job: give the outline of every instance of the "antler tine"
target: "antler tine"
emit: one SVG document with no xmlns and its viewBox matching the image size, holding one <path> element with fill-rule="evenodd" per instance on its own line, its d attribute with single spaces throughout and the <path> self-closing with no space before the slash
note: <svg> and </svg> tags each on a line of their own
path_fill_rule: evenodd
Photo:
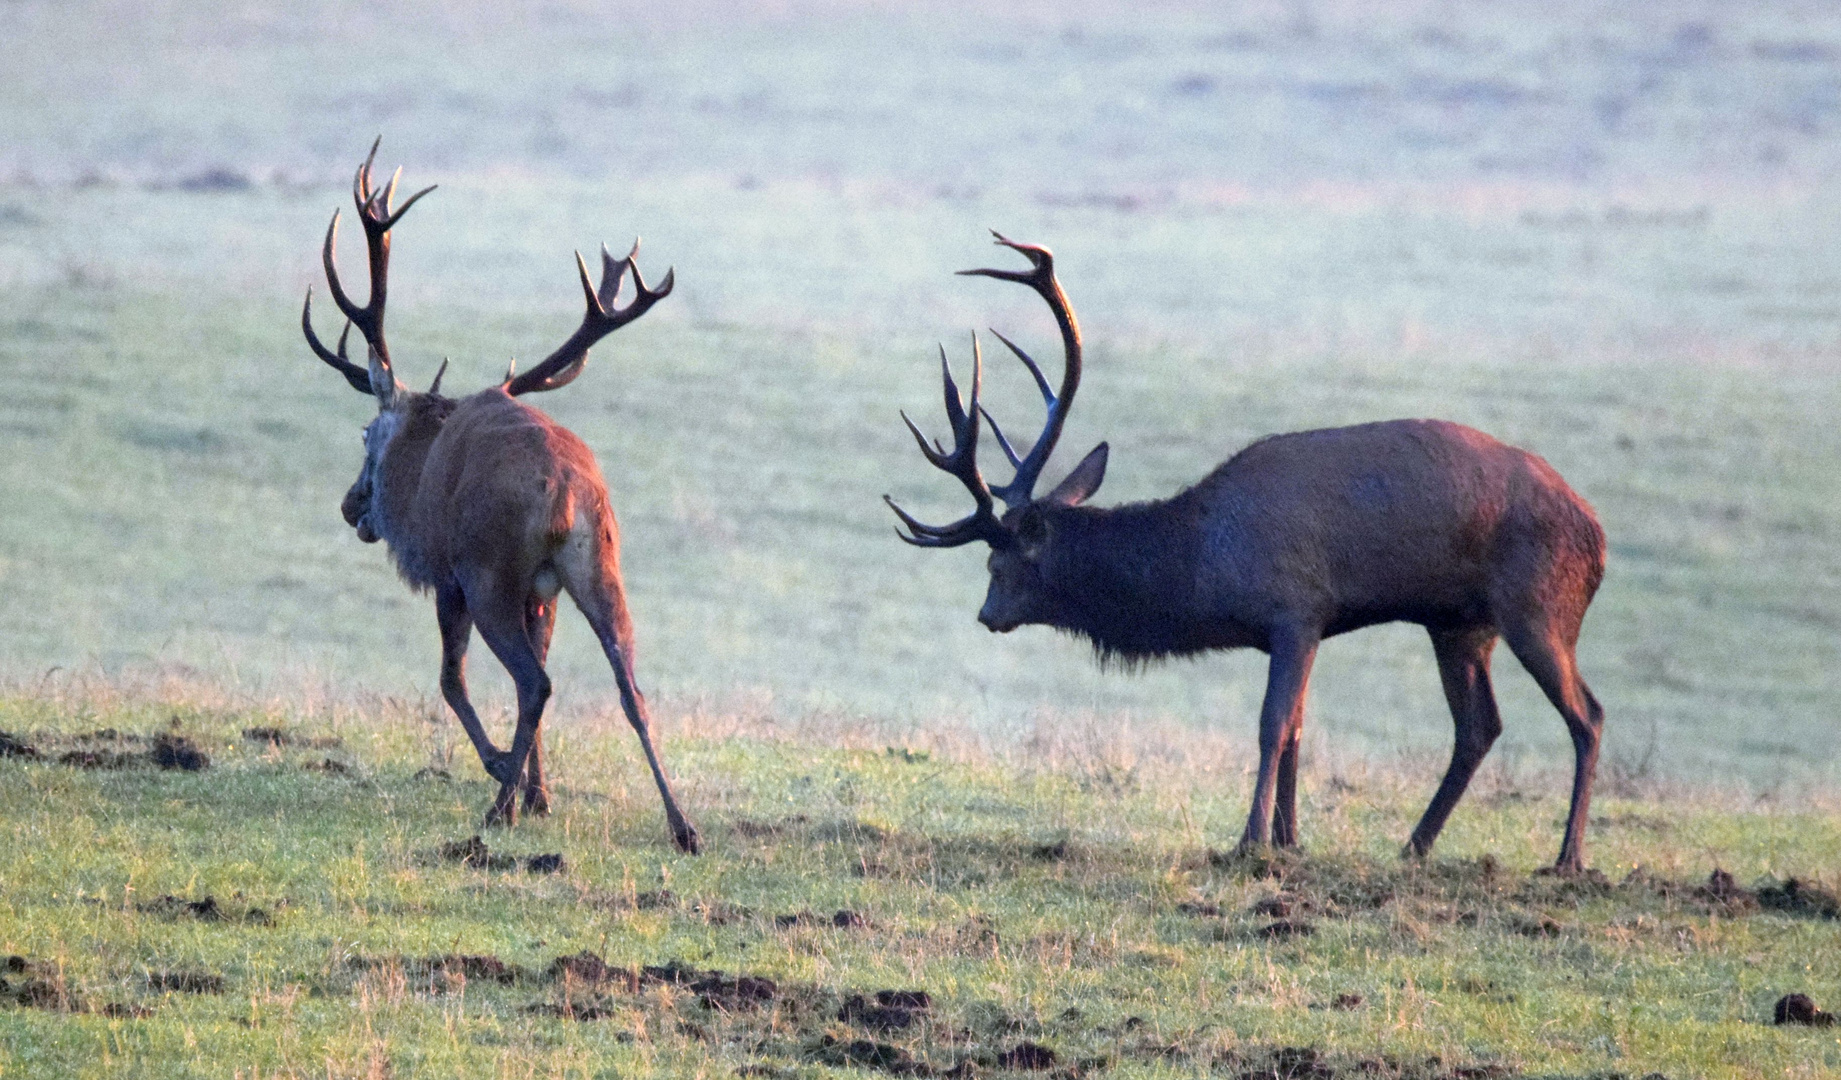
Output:
<svg viewBox="0 0 1841 1080">
<path fill-rule="evenodd" d="M 990 328 L 990 332 L 1012 351 L 1031 373 L 1048 406 L 1053 407 L 1057 402 L 1057 398 L 1038 364 L 1022 349 L 994 328 Z"/>
<path fill-rule="evenodd" d="M 432 185 L 418 192 L 393 211 L 391 205 L 401 172 L 400 166 L 382 191 L 373 189 L 372 170 L 381 139 L 381 135 L 353 176 L 353 200 L 366 234 L 370 277 L 368 302 L 362 306 L 353 301 L 342 285 L 336 267 L 336 241 L 341 212 L 335 209 L 322 248 L 322 263 L 334 301 L 348 320 L 347 332 L 355 324 L 386 372 L 392 365 L 383 330 L 391 230 L 417 201 L 436 188 Z M 361 385 L 351 372 L 335 364 L 353 385 L 370 394 L 368 371 Z M 322 359 L 328 358 L 308 325 L 309 344 Z M 339 354 L 342 359 L 345 351 L 342 344 Z"/>
<path fill-rule="evenodd" d="M 657 289 L 648 288 L 636 263 L 638 240 L 623 259 L 614 259 L 604 245 L 602 249 L 602 282 L 598 290 L 593 284 L 585 259 L 577 251 L 576 258 L 586 308 L 581 324 L 571 336 L 549 356 L 526 372 L 505 382 L 505 390 L 512 395 L 555 389 L 573 381 L 584 367 L 589 349 L 603 337 L 638 318 L 672 291 L 675 281 L 675 269 L 669 269 Z M 616 307 L 616 303 L 622 280 L 630 269 L 635 287 L 635 297 L 625 308 Z"/>
<path fill-rule="evenodd" d="M 1019 467 L 1022 462 L 1008 439 L 990 412 L 981 405 L 980 411 L 1013 469 Z"/>
<path fill-rule="evenodd" d="M 980 415 L 987 415 L 979 401 L 982 379 L 981 353 L 975 334 L 973 338 L 973 371 L 969 399 L 962 402 L 942 346 L 942 371 L 947 414 L 952 427 L 953 449 L 950 453 L 929 445 L 925 437 L 904 411 L 901 416 L 929 463 L 959 479 L 975 499 L 975 512 L 946 526 L 928 526 L 909 515 L 887 495 L 883 497 L 909 532 L 896 532 L 905 541 L 916 546 L 935 547 L 959 546 L 982 538 L 995 546 L 1007 546 L 1011 537 L 995 514 L 992 492 L 983 479 L 976 462 Z"/>
<path fill-rule="evenodd" d="M 347 340 L 353 323 L 348 319 L 340 336 L 336 353 L 327 349 L 318 337 L 312 326 L 311 311 L 312 288 L 310 284 L 307 291 L 302 316 L 301 325 L 309 346 L 317 356 L 344 376 L 353 387 L 367 394 L 371 393 L 368 370 L 350 362 L 347 352 Z"/>
<path fill-rule="evenodd" d="M 992 488 L 991 492 L 1013 510 L 1028 504 L 1033 497 L 1033 488 L 1060 435 L 1079 384 L 1082 357 L 1079 324 L 1054 273 L 1052 252 L 1045 247 L 1015 242 L 992 229 L 995 242 L 1023 254 L 1033 264 L 1028 272 L 983 268 L 958 272 L 965 276 L 984 276 L 1027 285 L 1045 300 L 1054 315 L 1063 340 L 1065 364 L 1059 393 L 1052 390 L 1039 365 L 1023 350 L 1001 334 L 996 336 L 1022 361 L 1031 374 L 1048 407 L 1044 429 L 1020 461 L 1008 441 L 999 432 L 999 440 L 1016 469 L 1010 483 Z"/>
</svg>

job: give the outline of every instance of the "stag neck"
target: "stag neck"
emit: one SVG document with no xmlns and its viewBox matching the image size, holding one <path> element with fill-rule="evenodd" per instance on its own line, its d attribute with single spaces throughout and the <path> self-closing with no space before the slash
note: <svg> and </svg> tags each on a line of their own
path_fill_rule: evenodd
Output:
<svg viewBox="0 0 1841 1080">
<path fill-rule="evenodd" d="M 1196 533 L 1176 499 L 1107 508 L 1048 506 L 1040 508 L 1051 535 L 1042 552 L 1041 574 L 1050 594 L 1041 622 L 1089 639 L 1102 656 L 1132 663 L 1197 652 L 1216 645 L 1197 612 L 1196 570 L 1200 554 Z"/>
</svg>

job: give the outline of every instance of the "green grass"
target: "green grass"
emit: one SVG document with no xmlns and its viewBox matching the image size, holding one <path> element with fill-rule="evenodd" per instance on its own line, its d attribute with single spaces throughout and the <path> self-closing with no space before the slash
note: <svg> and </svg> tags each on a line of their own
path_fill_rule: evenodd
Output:
<svg viewBox="0 0 1841 1080">
<path fill-rule="evenodd" d="M 0 761 L 0 952 L 29 959 L 33 972 L 7 974 L 15 998 L 30 979 L 57 989 L 44 1008 L 0 1004 L 0 1076 L 413 1076 L 820 1075 L 847 1056 L 990 1071 L 1023 1041 L 1092 1076 L 1234 1074 L 1306 1059 L 1273 1055 L 1305 1047 L 1337 1074 L 1524 1075 L 1815 1076 L 1841 1069 L 1841 1041 L 1832 1030 L 1771 1027 L 1771 1003 L 1794 990 L 1829 1006 L 1841 999 L 1841 919 L 1725 906 L 1692 894 L 1716 867 L 1747 885 L 1793 877 L 1833 891 L 1841 833 L 1831 804 L 1756 809 L 1700 790 L 1600 798 L 1590 839 L 1601 882 L 1565 882 L 1531 873 L 1551 857 L 1565 803 L 1559 779 L 1485 774 L 1425 866 L 1402 864 L 1394 852 L 1432 786 L 1427 770 L 1351 768 L 1306 777 L 1302 856 L 1224 861 L 1216 855 L 1237 833 L 1249 784 L 1236 754 L 1218 742 L 1151 733 L 1133 739 L 1068 736 L 994 745 L 905 739 L 870 724 L 710 714 L 684 721 L 665 749 L 709 848 L 699 859 L 674 854 L 630 734 L 615 715 L 580 715 L 551 735 L 556 814 L 484 838 L 513 857 L 560 851 L 567 869 L 551 876 L 442 863 L 439 846 L 472 835 L 491 791 L 446 722 L 419 705 L 296 709 L 204 694 L 63 684 L 0 702 L 0 726 L 37 743 L 44 758 Z M 670 964 L 773 979 L 779 992 L 759 1007 L 702 1003 L 684 986 L 558 980 L 546 974 L 554 959 L 588 950 L 623 972 Z M 84 733 L 107 727 L 131 736 L 178 729 L 214 758 L 208 772 L 88 771 L 55 762 Z M 904 1031 L 839 1018 L 851 994 L 924 989 L 934 1003 Z M 509 983 L 431 972 L 427 960 L 456 954 L 493 957 L 516 971 Z M 1253 907 L 1286 896 L 1310 935 L 1262 938 L 1276 918 Z M 221 993 L 162 992 L 149 982 L 162 972 L 221 976 Z M 280 726 L 298 741 L 279 748 L 240 737 L 246 726 Z M 222 918 L 203 922 L 181 906 L 209 897 Z M 835 929 L 836 911 L 855 911 L 867 925 Z"/>
</svg>

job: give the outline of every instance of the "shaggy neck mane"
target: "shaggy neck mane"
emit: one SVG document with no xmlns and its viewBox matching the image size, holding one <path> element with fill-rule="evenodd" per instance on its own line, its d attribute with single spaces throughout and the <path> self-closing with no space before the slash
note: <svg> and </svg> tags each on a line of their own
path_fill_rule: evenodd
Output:
<svg viewBox="0 0 1841 1080">
<path fill-rule="evenodd" d="M 441 579 L 433 538 L 420 537 L 407 524 L 415 520 L 411 509 L 432 444 L 458 402 L 438 395 L 419 395 L 406 410 L 400 427 L 383 454 L 372 497 L 379 535 L 384 539 L 404 581 L 417 590 L 431 588 Z"/>
<path fill-rule="evenodd" d="M 1180 495 L 1172 499 L 1110 508 L 1074 507 L 1055 512 L 1050 521 L 1052 537 L 1045 577 L 1055 584 L 1053 627 L 1090 640 L 1102 664 L 1138 665 L 1170 657 L 1193 654 L 1209 647 L 1194 620 L 1190 602 L 1195 586 L 1198 531 L 1189 500 Z"/>
</svg>

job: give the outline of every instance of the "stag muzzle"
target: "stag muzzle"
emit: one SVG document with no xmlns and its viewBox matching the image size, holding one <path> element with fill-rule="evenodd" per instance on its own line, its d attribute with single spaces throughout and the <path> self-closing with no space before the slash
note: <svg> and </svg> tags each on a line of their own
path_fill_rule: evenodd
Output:
<svg viewBox="0 0 1841 1080">
<path fill-rule="evenodd" d="M 978 621 L 993 633 L 1007 633 L 1022 625 L 1023 620 L 1012 612 L 1003 610 L 1001 605 L 993 597 L 988 597 L 978 614 Z"/>
<path fill-rule="evenodd" d="M 361 480 L 350 488 L 342 501 L 341 512 L 347 523 L 355 529 L 360 540 L 366 544 L 375 542 L 380 538 L 371 521 L 371 494 L 369 485 Z"/>
</svg>

